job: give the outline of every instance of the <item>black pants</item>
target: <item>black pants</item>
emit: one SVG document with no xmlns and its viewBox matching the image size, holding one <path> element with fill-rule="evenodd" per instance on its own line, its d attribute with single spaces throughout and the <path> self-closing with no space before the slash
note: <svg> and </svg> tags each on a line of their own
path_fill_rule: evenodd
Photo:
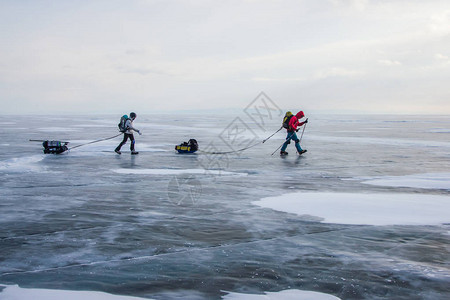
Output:
<svg viewBox="0 0 450 300">
<path fill-rule="evenodd" d="M 122 141 L 115 150 L 118 151 L 120 151 L 121 148 L 127 141 L 129 138 L 131 141 L 130 150 L 133 151 L 135 151 L 135 141 L 134 136 L 135 135 L 131 134 L 124 133 L 124 136 Z"/>
</svg>

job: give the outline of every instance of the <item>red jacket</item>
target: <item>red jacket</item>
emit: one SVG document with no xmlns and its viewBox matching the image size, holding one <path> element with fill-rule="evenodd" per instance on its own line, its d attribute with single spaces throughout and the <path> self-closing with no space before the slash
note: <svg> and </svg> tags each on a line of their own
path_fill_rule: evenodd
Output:
<svg viewBox="0 0 450 300">
<path fill-rule="evenodd" d="M 289 127 L 288 131 L 293 131 L 297 130 L 297 127 L 305 124 L 305 122 L 299 122 L 299 118 L 300 119 L 304 117 L 304 115 L 303 111 L 300 111 L 294 116 L 290 119 L 289 123 Z"/>
</svg>

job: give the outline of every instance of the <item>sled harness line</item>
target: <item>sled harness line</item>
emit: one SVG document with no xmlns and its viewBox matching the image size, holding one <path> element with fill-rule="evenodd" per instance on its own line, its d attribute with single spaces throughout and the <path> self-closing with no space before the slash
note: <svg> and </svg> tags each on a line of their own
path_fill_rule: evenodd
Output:
<svg viewBox="0 0 450 300">
<path fill-rule="evenodd" d="M 116 135 L 111 137 L 101 139 L 86 143 L 72 147 L 67 150 L 69 150 L 83 146 L 99 142 L 112 139 L 117 137 L 123 134 L 124 133 L 120 133 Z"/>
<path fill-rule="evenodd" d="M 199 149 L 198 151 L 201 153 L 208 154 L 228 154 L 240 152 L 247 150 L 256 146 L 260 144 L 264 143 L 272 137 L 282 129 L 284 128 L 282 127 L 279 129 L 274 133 L 265 139 L 252 145 L 237 150 L 218 152 L 212 152 L 204 151 Z"/>
</svg>

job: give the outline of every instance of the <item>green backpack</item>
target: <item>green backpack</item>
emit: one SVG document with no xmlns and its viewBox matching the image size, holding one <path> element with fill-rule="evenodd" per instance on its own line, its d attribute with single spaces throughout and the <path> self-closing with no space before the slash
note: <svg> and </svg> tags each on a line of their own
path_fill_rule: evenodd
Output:
<svg viewBox="0 0 450 300">
<path fill-rule="evenodd" d="M 288 129 L 289 127 L 289 122 L 293 115 L 292 112 L 288 111 L 289 112 L 286 112 L 285 116 L 284 116 L 282 124 L 283 128 Z"/>
</svg>

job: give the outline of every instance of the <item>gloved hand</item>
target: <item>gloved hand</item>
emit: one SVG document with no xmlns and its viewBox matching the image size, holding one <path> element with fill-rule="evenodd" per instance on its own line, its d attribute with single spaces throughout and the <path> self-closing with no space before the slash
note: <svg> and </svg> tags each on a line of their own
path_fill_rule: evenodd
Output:
<svg viewBox="0 0 450 300">
<path fill-rule="evenodd" d="M 298 130 L 300 129 L 296 129 L 296 132 L 300 131 Z"/>
<path fill-rule="evenodd" d="M 139 135 L 143 135 L 142 134 L 139 130 L 138 133 Z"/>
<path fill-rule="evenodd" d="M 308 123 L 308 118 L 307 118 L 304 123 L 306 123 L 304 124 Z"/>
</svg>

